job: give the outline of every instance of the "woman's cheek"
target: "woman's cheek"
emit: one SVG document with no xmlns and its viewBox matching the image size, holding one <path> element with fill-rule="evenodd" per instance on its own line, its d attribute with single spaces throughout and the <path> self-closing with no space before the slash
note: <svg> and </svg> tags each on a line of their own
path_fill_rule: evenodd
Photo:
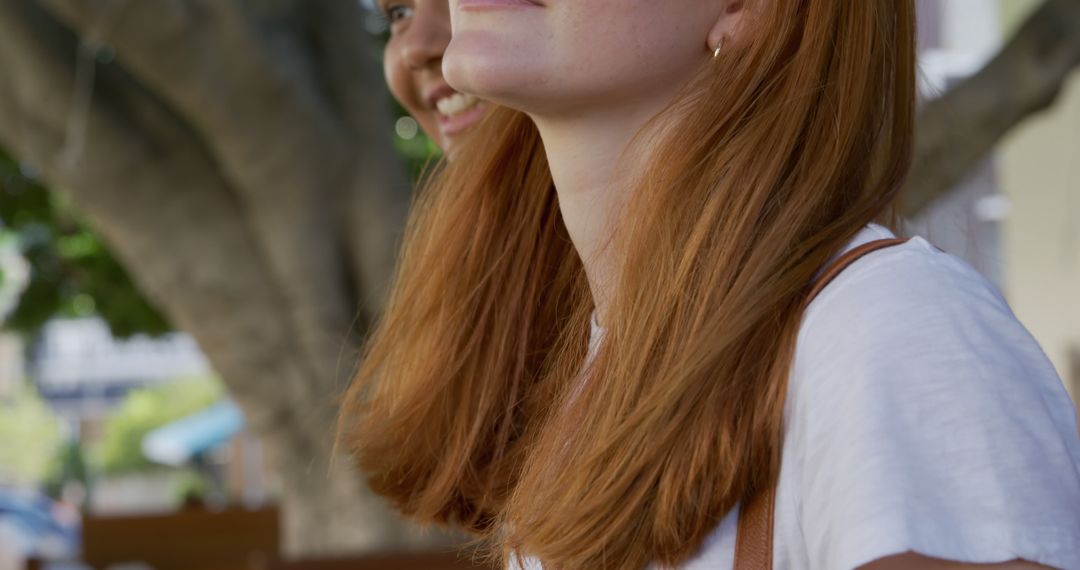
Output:
<svg viewBox="0 0 1080 570">
<path fill-rule="evenodd" d="M 407 85 L 407 81 L 401 68 L 400 61 L 396 56 L 392 55 L 392 44 L 387 44 L 384 60 L 384 75 L 390 91 L 394 98 L 403 106 L 408 106 L 406 90 Z"/>
<path fill-rule="evenodd" d="M 405 110 L 410 115 L 418 121 L 420 128 L 442 148 L 443 142 L 440 137 L 438 115 L 423 102 L 423 95 L 413 79 L 411 71 L 397 54 L 392 39 L 387 45 L 384 54 L 384 78 L 391 94 Z"/>
</svg>

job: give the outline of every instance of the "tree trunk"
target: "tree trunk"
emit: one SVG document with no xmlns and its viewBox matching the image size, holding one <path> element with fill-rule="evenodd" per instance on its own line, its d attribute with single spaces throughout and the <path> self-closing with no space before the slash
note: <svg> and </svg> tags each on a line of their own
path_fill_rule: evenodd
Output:
<svg viewBox="0 0 1080 570">
<path fill-rule="evenodd" d="M 295 2 L 262 3 L 243 12 L 239 3 L 217 1 L 10 1 L 0 7 L 0 64 L 6 73 L 0 88 L 0 144 L 42 172 L 44 180 L 82 210 L 143 290 L 179 327 L 194 336 L 275 458 L 284 484 L 285 545 L 288 555 L 316 555 L 453 541 L 457 537 L 419 536 L 369 492 L 347 457 L 331 461 L 336 395 L 349 379 L 358 341 L 382 301 L 411 192 L 390 143 L 389 107 L 379 73 L 362 33 L 361 13 L 355 2 L 306 0 L 302 14 Z M 119 61 L 115 65 L 95 61 L 107 41 Z"/>
</svg>

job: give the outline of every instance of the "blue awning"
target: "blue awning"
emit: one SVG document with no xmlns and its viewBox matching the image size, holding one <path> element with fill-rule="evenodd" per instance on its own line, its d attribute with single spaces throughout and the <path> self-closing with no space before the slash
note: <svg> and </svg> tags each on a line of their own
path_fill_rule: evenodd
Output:
<svg viewBox="0 0 1080 570">
<path fill-rule="evenodd" d="M 201 411 L 151 431 L 144 438 L 141 445 L 144 455 L 152 461 L 173 466 L 179 466 L 187 462 L 194 456 L 208 451 L 226 442 L 243 429 L 245 423 L 241 410 L 230 400 L 223 400 Z"/>
</svg>

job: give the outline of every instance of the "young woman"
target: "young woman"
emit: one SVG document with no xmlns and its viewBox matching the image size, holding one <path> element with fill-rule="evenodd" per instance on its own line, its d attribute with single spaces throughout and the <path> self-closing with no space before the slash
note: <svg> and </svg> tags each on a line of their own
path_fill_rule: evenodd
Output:
<svg viewBox="0 0 1080 570">
<path fill-rule="evenodd" d="M 450 20 L 448 0 L 378 0 L 378 7 L 390 26 L 390 35 L 384 54 L 384 69 L 387 82 L 393 95 L 414 118 L 431 139 L 444 150 L 449 151 L 455 139 L 485 115 L 489 105 L 473 96 L 456 91 L 447 84 L 442 74 L 442 58 L 450 39 Z"/>
<path fill-rule="evenodd" d="M 917 237 L 897 243 L 893 212 L 911 159 L 915 92 L 913 0 L 450 0 L 453 33 L 441 65 L 451 86 L 499 105 L 456 143 L 458 157 L 421 191 L 410 219 L 392 298 L 367 346 L 341 412 L 342 442 L 356 452 L 373 488 L 416 521 L 461 525 L 486 541 L 501 563 L 533 569 L 743 568 L 735 553 L 765 549 L 762 567 L 827 569 L 956 568 L 1080 568 L 1080 446 L 1074 409 L 1049 361 L 993 286 L 966 264 Z M 762 535 L 745 533 L 741 520 L 765 520 Z M 855 253 L 865 255 L 834 275 Z"/>
</svg>

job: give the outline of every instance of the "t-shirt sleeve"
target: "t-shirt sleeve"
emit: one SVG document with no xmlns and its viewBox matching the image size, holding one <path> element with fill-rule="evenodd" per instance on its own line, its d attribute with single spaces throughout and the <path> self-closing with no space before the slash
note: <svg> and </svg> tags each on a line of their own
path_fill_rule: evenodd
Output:
<svg viewBox="0 0 1080 570">
<path fill-rule="evenodd" d="M 800 333 L 789 393 L 788 437 L 794 439 L 797 485 L 796 507 L 812 569 L 847 570 L 890 555 L 910 551 L 932 557 L 971 563 L 994 563 L 1020 558 L 1058 568 L 1080 568 L 1080 450 L 1075 409 L 1047 356 L 990 283 L 958 258 L 913 243 L 869 255 L 845 271 L 807 310 Z"/>
</svg>

